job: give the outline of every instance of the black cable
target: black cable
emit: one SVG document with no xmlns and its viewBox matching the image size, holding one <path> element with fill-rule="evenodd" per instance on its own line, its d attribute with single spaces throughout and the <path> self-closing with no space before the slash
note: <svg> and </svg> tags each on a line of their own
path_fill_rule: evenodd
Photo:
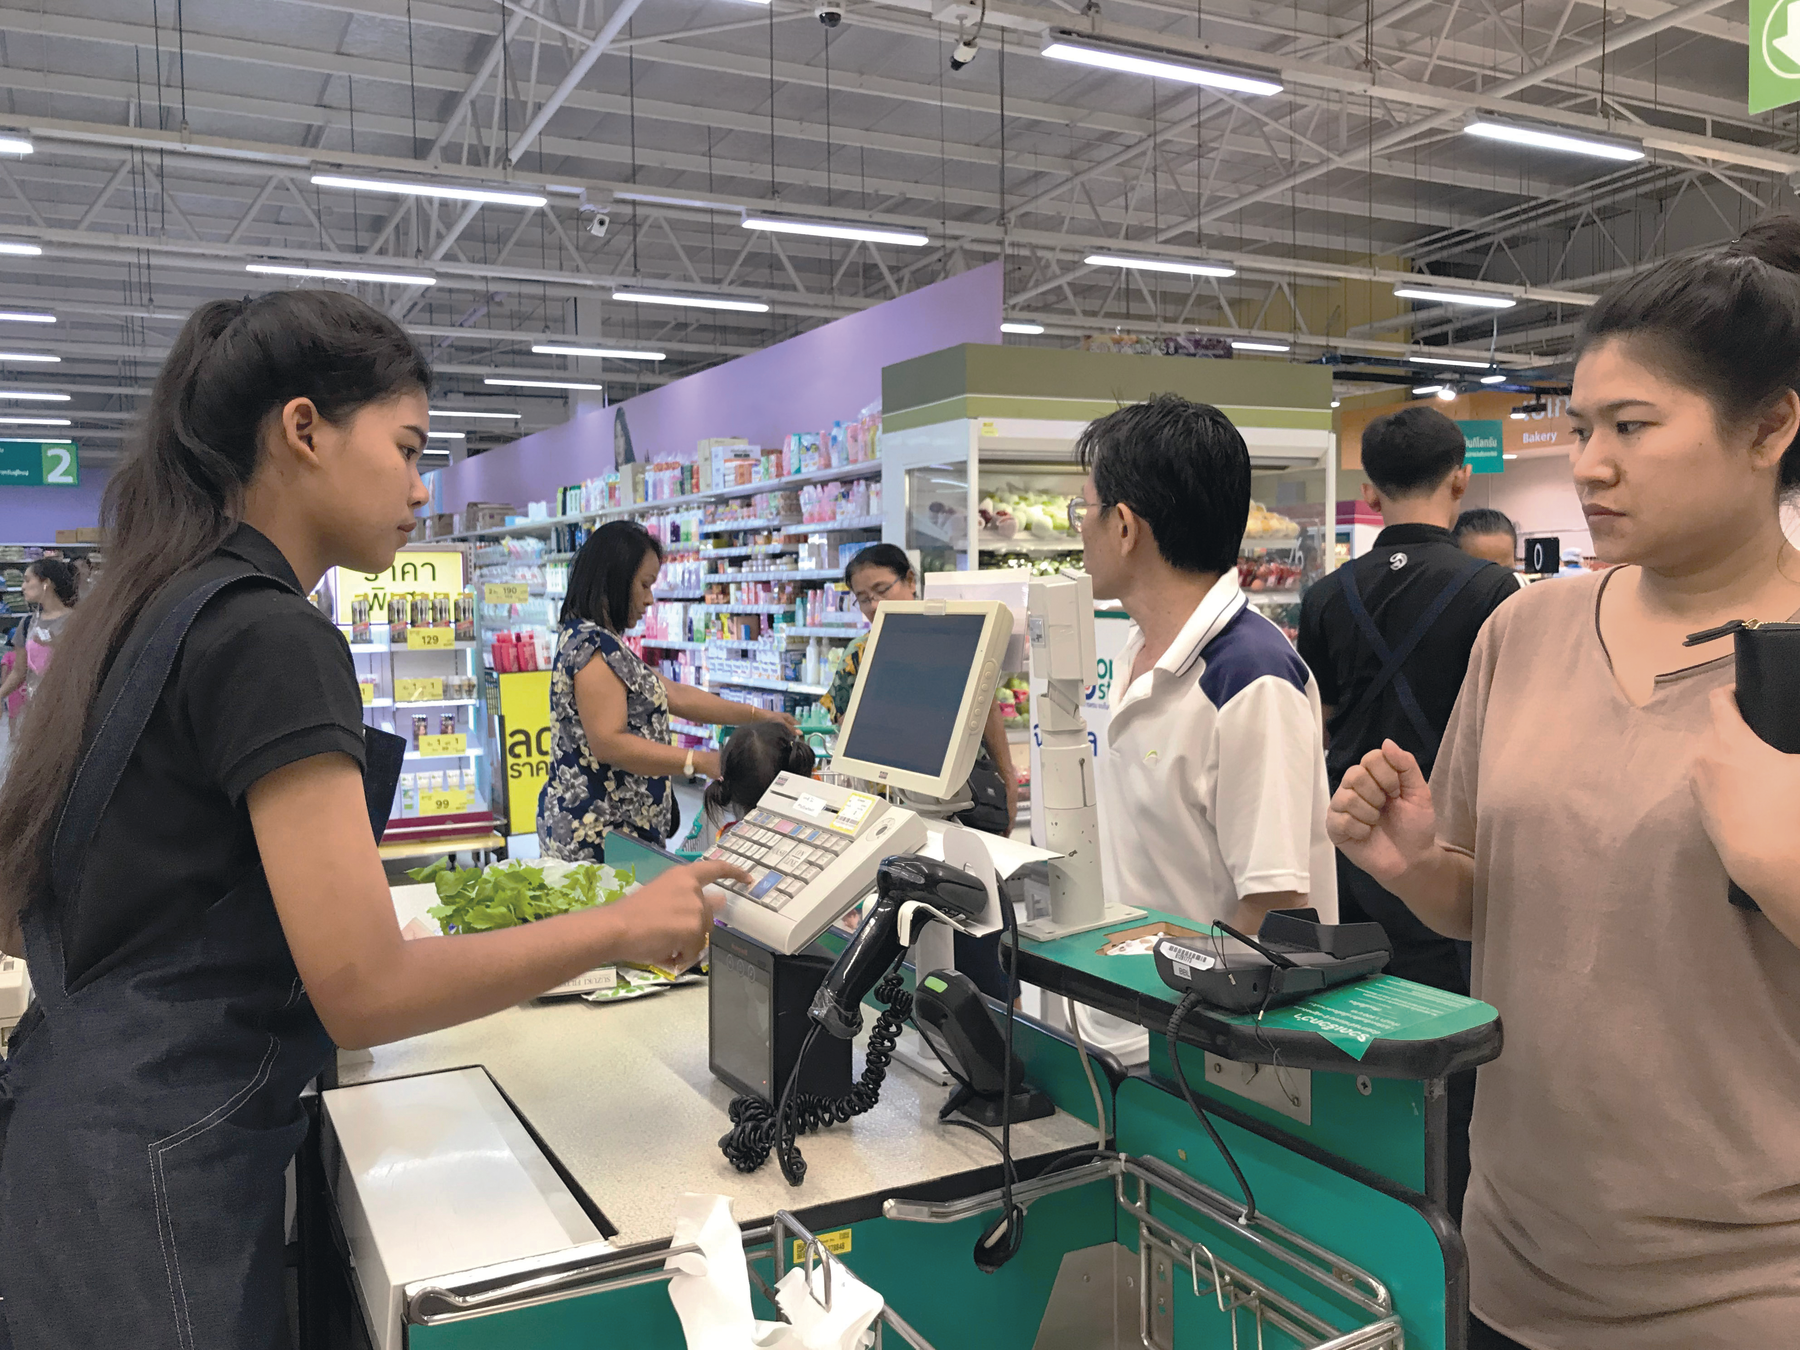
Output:
<svg viewBox="0 0 1800 1350">
<path fill-rule="evenodd" d="M 1169 1054 L 1176 1078 L 1187 1103 L 1210 1137 L 1235 1179 L 1244 1197 L 1245 1206 L 1241 1221 L 1247 1225 L 1256 1218 L 1256 1204 L 1251 1188 L 1222 1137 L 1196 1098 L 1186 1079 L 1179 1050 L 1178 1034 L 1183 1024 L 1200 1000 L 1198 993 L 1190 990 L 1182 999 L 1170 1019 L 1166 1033 Z"/>
<path fill-rule="evenodd" d="M 989 1142 L 1001 1155 L 1005 1176 L 1009 1181 L 1016 1182 L 1017 1178 L 1015 1166 L 1002 1141 L 984 1126 L 969 1120 L 949 1116 L 940 1118 L 942 1124 L 969 1130 L 978 1134 Z"/>
<path fill-rule="evenodd" d="M 1013 1083 L 1015 1009 L 1021 993 L 1016 959 L 1020 946 L 1016 912 L 1010 899 L 1001 893 L 999 906 L 1010 943 L 1004 1045 L 1001 1149 L 1004 1163 L 1002 1186 L 1002 1216 L 978 1237 L 974 1250 L 975 1264 L 985 1273 L 994 1273 L 1019 1251 L 1024 1238 L 1025 1212 L 1014 1200 L 1010 1140 L 1011 1106 L 1015 1090 L 1024 1085 Z"/>
<path fill-rule="evenodd" d="M 719 1140 L 719 1148 L 738 1171 L 748 1173 L 762 1167 L 772 1149 L 777 1153 L 783 1175 L 793 1187 L 802 1184 L 807 1166 L 797 1144 L 797 1136 L 849 1120 L 875 1107 L 903 1025 L 912 1013 L 913 995 L 905 989 L 898 959 L 874 990 L 874 997 L 885 1008 L 870 1032 L 862 1074 L 847 1094 L 833 1099 L 795 1091 L 805 1061 L 822 1028 L 817 1022 L 811 1027 L 782 1091 L 779 1104 L 773 1108 L 764 1098 L 748 1095 L 736 1097 L 727 1110 L 733 1127 Z"/>
</svg>

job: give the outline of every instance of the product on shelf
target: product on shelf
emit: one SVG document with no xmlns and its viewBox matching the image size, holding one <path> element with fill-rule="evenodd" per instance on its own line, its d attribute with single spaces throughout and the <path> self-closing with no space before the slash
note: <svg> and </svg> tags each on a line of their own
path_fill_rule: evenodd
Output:
<svg viewBox="0 0 1800 1350">
<path fill-rule="evenodd" d="M 1070 535 L 1068 516 L 1070 495 L 1026 490 L 1008 484 L 980 501 L 978 509 L 983 531 L 1000 540 L 1007 540 L 1022 534 L 1048 540 Z"/>
<path fill-rule="evenodd" d="M 1268 510 L 1260 502 L 1251 501 L 1250 512 L 1244 536 L 1245 540 L 1255 542 L 1297 539 L 1302 531 L 1299 523 L 1288 517 Z"/>
</svg>

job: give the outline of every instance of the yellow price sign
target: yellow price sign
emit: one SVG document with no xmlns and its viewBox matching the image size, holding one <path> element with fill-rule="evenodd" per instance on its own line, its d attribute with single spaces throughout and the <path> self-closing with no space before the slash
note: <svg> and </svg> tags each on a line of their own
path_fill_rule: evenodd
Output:
<svg viewBox="0 0 1800 1350">
<path fill-rule="evenodd" d="M 408 627 L 406 644 L 408 649 L 453 649 L 455 644 L 455 631 L 453 627 Z"/>
<path fill-rule="evenodd" d="M 426 756 L 454 756 L 466 753 L 467 745 L 467 737 L 465 733 L 421 735 L 418 739 L 418 749 L 420 754 Z"/>
<path fill-rule="evenodd" d="M 530 599 L 529 584 L 520 582 L 496 583 L 484 583 L 484 601 L 489 604 L 524 604 Z"/>
<path fill-rule="evenodd" d="M 419 794 L 419 814 L 424 816 L 453 814 L 470 809 L 473 793 L 467 789 L 428 791 Z"/>
<path fill-rule="evenodd" d="M 359 681 L 361 700 L 365 706 L 373 703 L 376 696 L 376 683 L 372 681 Z"/>
<path fill-rule="evenodd" d="M 401 678 L 395 680 L 395 700 L 399 703 L 429 701 L 441 701 L 443 697 L 443 682 L 441 678 L 410 679 Z"/>
<path fill-rule="evenodd" d="M 827 1251 L 834 1255 L 841 1256 L 848 1254 L 852 1249 L 852 1230 L 848 1228 L 818 1235 L 819 1244 Z M 793 1256 L 790 1264 L 798 1266 L 802 1264 L 804 1260 L 806 1245 L 802 1240 L 795 1239 L 793 1243 Z"/>
</svg>

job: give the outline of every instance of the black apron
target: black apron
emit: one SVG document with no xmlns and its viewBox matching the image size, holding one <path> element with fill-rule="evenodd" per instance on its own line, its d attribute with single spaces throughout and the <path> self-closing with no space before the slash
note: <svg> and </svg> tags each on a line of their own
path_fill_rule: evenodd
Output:
<svg viewBox="0 0 1800 1350">
<path fill-rule="evenodd" d="M 139 1350 L 276 1350 L 289 1344 L 284 1294 L 284 1174 L 306 1131 L 300 1091 L 325 1068 L 334 1048 L 300 981 L 260 865 L 189 924 L 69 995 L 59 922 L 38 903 L 22 916 L 35 1000 L 17 1029 L 10 1058 L 0 1066 L 0 1350 L 77 1350 L 113 1345 Z M 52 890 L 63 905 L 78 894 L 84 854 L 167 681 L 184 636 L 206 602 L 228 585 L 285 583 L 219 557 L 170 583 L 180 596 L 128 670 L 112 672 L 95 707 L 105 707 L 70 790 L 53 846 Z M 399 737 L 365 727 L 365 791 L 376 838 L 384 829 L 406 743 Z"/>
</svg>

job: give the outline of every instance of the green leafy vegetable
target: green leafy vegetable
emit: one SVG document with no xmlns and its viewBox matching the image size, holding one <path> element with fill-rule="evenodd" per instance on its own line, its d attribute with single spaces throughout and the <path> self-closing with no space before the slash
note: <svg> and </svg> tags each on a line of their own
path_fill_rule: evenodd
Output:
<svg viewBox="0 0 1800 1350">
<path fill-rule="evenodd" d="M 636 882 L 632 868 L 617 869 L 601 864 L 576 864 L 568 868 L 558 883 L 547 881 L 544 867 L 524 864 L 503 864 L 485 868 L 456 869 L 443 860 L 407 873 L 414 881 L 434 883 L 439 902 L 428 911 L 446 934 L 491 931 L 616 901 Z"/>
</svg>

